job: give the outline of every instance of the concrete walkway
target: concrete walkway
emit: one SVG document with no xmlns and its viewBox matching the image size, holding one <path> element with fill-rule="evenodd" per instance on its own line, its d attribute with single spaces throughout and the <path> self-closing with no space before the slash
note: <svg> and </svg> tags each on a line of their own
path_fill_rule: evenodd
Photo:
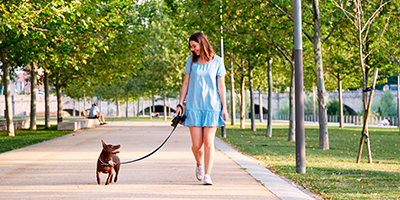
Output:
<svg viewBox="0 0 400 200">
<path fill-rule="evenodd" d="M 111 144 L 121 144 L 119 156 L 122 162 L 141 157 L 156 148 L 165 138 L 172 129 L 169 122 L 115 122 L 106 125 L 84 130 L 50 141 L 6 153 L 0 154 L 0 199 L 208 199 L 314 199 L 259 165 L 254 160 L 237 152 L 219 139 L 216 140 L 216 153 L 212 177 L 214 186 L 205 186 L 195 178 L 195 163 L 191 150 L 191 144 L 188 128 L 180 126 L 162 149 L 151 157 L 137 163 L 122 165 L 118 181 L 109 185 L 104 185 L 107 174 L 101 174 L 102 184 L 97 186 L 95 171 L 97 159 L 102 149 L 101 140 Z"/>
</svg>

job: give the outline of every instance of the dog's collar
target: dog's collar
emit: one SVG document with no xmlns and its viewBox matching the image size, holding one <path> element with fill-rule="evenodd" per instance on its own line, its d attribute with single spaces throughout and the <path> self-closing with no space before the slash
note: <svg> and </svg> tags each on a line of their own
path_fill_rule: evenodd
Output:
<svg viewBox="0 0 400 200">
<path fill-rule="evenodd" d="M 99 156 L 99 160 L 102 164 L 103 165 L 112 165 L 113 164 L 112 160 L 110 160 L 107 162 L 106 162 L 100 157 Z"/>
</svg>

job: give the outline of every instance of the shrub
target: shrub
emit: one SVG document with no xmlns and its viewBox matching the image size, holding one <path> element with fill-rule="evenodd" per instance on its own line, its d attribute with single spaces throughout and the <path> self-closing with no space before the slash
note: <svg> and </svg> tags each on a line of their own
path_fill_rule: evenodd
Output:
<svg viewBox="0 0 400 200">
<path fill-rule="evenodd" d="M 374 99 L 371 107 L 371 113 L 375 115 L 382 116 L 397 116 L 397 105 L 394 100 L 394 98 L 390 90 L 388 90 L 381 96 L 383 97 Z"/>
</svg>

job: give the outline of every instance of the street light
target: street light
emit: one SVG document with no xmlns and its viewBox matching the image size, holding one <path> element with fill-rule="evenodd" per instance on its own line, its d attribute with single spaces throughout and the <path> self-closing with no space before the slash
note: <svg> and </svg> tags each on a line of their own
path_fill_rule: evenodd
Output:
<svg viewBox="0 0 400 200">
<path fill-rule="evenodd" d="M 305 146 L 304 123 L 304 109 L 303 86 L 303 68 L 302 45 L 302 31 L 301 0 L 294 0 L 294 41 L 295 47 L 294 51 L 295 71 L 295 108 L 296 118 L 295 116 L 296 124 L 296 173 L 306 173 L 305 156 Z"/>
</svg>

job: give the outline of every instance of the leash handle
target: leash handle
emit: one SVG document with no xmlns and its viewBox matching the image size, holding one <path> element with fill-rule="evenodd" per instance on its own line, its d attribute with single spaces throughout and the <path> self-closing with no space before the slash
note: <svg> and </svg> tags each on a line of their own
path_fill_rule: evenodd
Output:
<svg viewBox="0 0 400 200">
<path fill-rule="evenodd" d="M 172 130 L 168 136 L 163 142 L 163 143 L 150 153 L 140 158 L 134 160 L 123 162 L 116 162 L 113 164 L 127 164 L 139 161 L 144 159 L 150 156 L 159 150 L 168 140 L 171 136 L 172 134 L 175 130 L 177 126 L 174 126 L 173 130 Z"/>
</svg>

